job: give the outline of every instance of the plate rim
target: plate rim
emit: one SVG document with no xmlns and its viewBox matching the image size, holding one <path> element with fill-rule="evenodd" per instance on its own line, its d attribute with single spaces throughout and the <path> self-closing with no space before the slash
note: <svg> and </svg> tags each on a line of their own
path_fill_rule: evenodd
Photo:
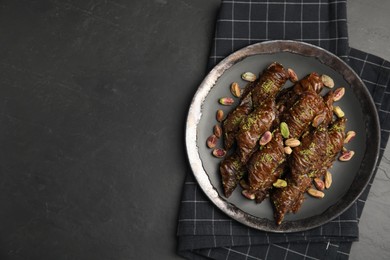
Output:
<svg viewBox="0 0 390 260">
<path fill-rule="evenodd" d="M 217 64 L 213 68 L 206 76 L 199 86 L 191 102 L 188 112 L 186 124 L 185 140 L 187 155 L 192 172 L 197 182 L 210 201 L 221 210 L 229 217 L 247 226 L 263 231 L 278 233 L 286 233 L 304 231 L 323 225 L 339 216 L 345 211 L 358 199 L 365 189 L 373 175 L 379 157 L 380 145 L 380 129 L 379 118 L 374 101 L 366 86 L 360 77 L 349 65 L 336 55 L 320 47 L 304 42 L 289 40 L 273 40 L 253 44 L 236 51 L 229 55 Z M 317 215 L 310 217 L 292 221 L 286 221 L 278 226 L 272 221 L 249 214 L 228 201 L 224 197 L 220 196 L 217 190 L 212 184 L 207 173 L 204 168 L 200 156 L 197 143 L 197 127 L 202 116 L 202 105 L 208 94 L 223 73 L 235 64 L 250 56 L 262 54 L 270 54 L 284 52 L 288 52 L 305 56 L 313 57 L 312 51 L 316 53 L 322 53 L 321 57 L 315 56 L 318 61 L 329 67 L 341 75 L 345 81 L 352 85 L 350 81 L 356 81 L 363 87 L 358 89 L 364 97 L 368 100 L 368 104 L 365 104 L 367 110 L 371 112 L 369 118 L 374 121 L 374 125 L 369 128 L 366 125 L 366 135 L 371 134 L 377 137 L 374 144 L 370 141 L 370 145 L 374 145 L 375 154 L 373 158 L 370 158 L 370 170 L 369 174 L 365 174 L 364 183 L 361 185 L 359 190 L 354 190 L 347 202 L 341 203 L 347 205 L 340 209 L 337 207 L 342 199 L 351 191 L 351 186 L 340 200 L 335 202 L 330 208 L 336 207 L 337 211 L 331 218 L 325 214 Z M 340 71 L 333 68 L 335 66 L 341 66 L 344 70 Z M 365 162 L 367 147 L 361 162 Z M 350 77 L 345 79 L 347 71 Z M 361 168 L 356 174 L 353 184 Z M 303 49 L 303 52 L 296 50 L 300 48 Z M 324 212 L 329 211 L 328 207 Z M 306 222 L 305 226 L 301 225 Z"/>
</svg>

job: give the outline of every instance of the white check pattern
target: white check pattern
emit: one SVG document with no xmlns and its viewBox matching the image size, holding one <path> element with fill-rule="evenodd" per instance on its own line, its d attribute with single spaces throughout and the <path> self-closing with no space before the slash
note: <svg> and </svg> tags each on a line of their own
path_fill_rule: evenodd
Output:
<svg viewBox="0 0 390 260">
<path fill-rule="evenodd" d="M 299 0 L 281 1 L 263 0 L 229 1 L 224 0 L 222 4 L 217 22 L 213 48 L 209 62 L 209 68 L 213 67 L 221 60 L 231 53 L 247 45 L 267 40 L 278 39 L 290 39 L 308 42 L 322 47 L 329 50 L 345 60 L 361 77 L 372 95 L 378 110 L 381 126 L 381 158 L 389 137 L 390 129 L 390 63 L 373 55 L 349 48 L 348 43 L 346 11 L 346 0 Z M 285 234 L 279 234 L 263 232 L 249 228 L 233 220 L 215 208 L 199 188 L 190 170 L 184 185 L 178 224 L 178 254 L 190 259 L 348 259 L 352 242 L 358 239 L 358 222 L 371 186 L 372 180 L 360 198 L 344 213 L 326 225 L 304 232 Z"/>
<path fill-rule="evenodd" d="M 277 39 L 286 39 L 302 41 L 314 44 L 329 50 L 334 53 L 343 58 L 347 57 L 348 47 L 347 22 L 346 15 L 346 0 L 331 1 L 329 0 L 307 1 L 302 0 L 296 1 L 277 1 L 253 0 L 251 1 L 223 1 L 219 17 L 217 21 L 217 28 L 214 40 L 214 45 L 213 52 L 210 57 L 210 65 L 213 66 L 229 54 L 247 45 L 263 41 Z"/>
</svg>

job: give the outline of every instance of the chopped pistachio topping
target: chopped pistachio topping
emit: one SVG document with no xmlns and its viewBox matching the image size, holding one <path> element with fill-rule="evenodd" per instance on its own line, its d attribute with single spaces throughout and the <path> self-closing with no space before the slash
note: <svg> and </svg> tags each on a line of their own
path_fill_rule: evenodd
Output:
<svg viewBox="0 0 390 260">
<path fill-rule="evenodd" d="M 272 89 L 274 85 L 274 83 L 270 80 L 269 79 L 262 84 L 263 90 L 267 93 L 269 93 Z"/>
<path fill-rule="evenodd" d="M 272 156 L 266 153 L 262 155 L 261 160 L 262 161 L 267 162 L 267 163 L 271 162 L 273 158 L 272 157 Z"/>
</svg>

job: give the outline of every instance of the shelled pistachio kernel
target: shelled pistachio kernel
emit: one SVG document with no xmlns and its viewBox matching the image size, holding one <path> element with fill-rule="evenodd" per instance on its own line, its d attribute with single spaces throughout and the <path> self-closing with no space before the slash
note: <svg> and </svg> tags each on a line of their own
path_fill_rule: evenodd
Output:
<svg viewBox="0 0 390 260">
<path fill-rule="evenodd" d="M 234 104 L 234 99 L 229 97 L 223 97 L 219 99 L 219 103 L 226 106 L 230 106 L 230 105 Z"/>
<path fill-rule="evenodd" d="M 224 118 L 224 114 L 223 110 L 219 109 L 218 111 L 217 109 L 216 115 L 216 119 L 218 122 L 222 122 Z"/>
<path fill-rule="evenodd" d="M 215 147 L 217 142 L 217 138 L 216 135 L 212 134 L 214 135 L 209 136 L 207 139 L 206 143 L 208 148 L 213 148 Z"/>
<path fill-rule="evenodd" d="M 250 72 L 246 72 L 242 74 L 241 77 L 242 79 L 246 81 L 251 82 L 255 81 L 257 77 L 256 76 L 254 73 Z"/>
<path fill-rule="evenodd" d="M 325 181 L 325 188 L 328 189 L 331 187 L 332 181 L 332 175 L 328 170 L 325 174 L 324 181 L 325 179 L 324 183 Z"/>
<path fill-rule="evenodd" d="M 313 179 L 314 185 L 316 188 L 316 189 L 321 191 L 325 189 L 325 185 L 324 181 L 319 178 L 315 178 Z"/>
<path fill-rule="evenodd" d="M 325 119 L 325 114 L 319 114 L 321 115 L 316 115 L 318 116 L 314 117 L 312 124 L 313 127 L 318 127 Z"/>
<path fill-rule="evenodd" d="M 281 122 L 280 125 L 280 130 L 283 137 L 284 138 L 288 138 L 290 134 L 289 129 L 287 123 L 283 122 Z"/>
<path fill-rule="evenodd" d="M 243 190 L 242 193 L 243 196 L 250 200 L 254 200 L 255 198 L 255 194 L 251 193 L 247 190 Z"/>
<path fill-rule="evenodd" d="M 354 131 L 348 131 L 346 134 L 346 136 L 344 140 L 344 144 L 346 144 L 350 142 L 356 135 L 356 132 Z"/>
<path fill-rule="evenodd" d="M 318 198 L 322 198 L 326 195 L 323 192 L 313 188 L 309 188 L 307 191 L 307 193 L 313 197 Z"/>
<path fill-rule="evenodd" d="M 277 179 L 277 181 L 273 183 L 273 186 L 276 188 L 282 188 L 287 186 L 287 182 L 285 180 L 281 179 Z"/>
<path fill-rule="evenodd" d="M 289 67 L 287 71 L 289 76 L 290 81 L 294 83 L 298 81 L 298 77 L 294 70 L 290 68 Z"/>
<path fill-rule="evenodd" d="M 335 102 L 338 101 L 344 96 L 345 92 L 345 88 L 343 87 L 339 88 L 334 91 L 333 101 Z"/>
<path fill-rule="evenodd" d="M 226 155 L 226 151 L 225 150 L 220 148 L 215 148 L 217 149 L 214 149 L 212 153 L 215 157 L 220 158 L 224 157 Z"/>
<path fill-rule="evenodd" d="M 354 156 L 355 152 L 351 150 L 352 151 L 347 151 L 342 153 L 342 154 L 339 158 L 340 161 L 348 161 Z"/>
<path fill-rule="evenodd" d="M 259 144 L 263 146 L 264 145 L 265 145 L 271 141 L 272 139 L 272 133 L 270 131 L 266 131 L 262 136 L 259 141 Z"/>
<path fill-rule="evenodd" d="M 290 146 L 286 146 L 285 148 L 284 146 L 284 152 L 287 154 L 291 154 L 293 150 L 292 149 Z"/>
<path fill-rule="evenodd" d="M 222 129 L 219 124 L 216 124 L 213 128 L 213 132 L 216 137 L 219 138 L 222 136 Z"/>
<path fill-rule="evenodd" d="M 324 86 L 328 87 L 329 88 L 333 88 L 334 86 L 334 81 L 330 76 L 323 74 L 321 77 L 321 81 L 323 82 Z"/>
<path fill-rule="evenodd" d="M 238 98 L 241 97 L 241 91 L 240 87 L 237 82 L 233 82 L 231 85 L 230 90 L 233 96 L 238 97 Z"/>
<path fill-rule="evenodd" d="M 295 147 L 299 146 L 301 144 L 299 140 L 295 138 L 290 138 L 286 140 L 285 143 L 286 146 Z"/>
<path fill-rule="evenodd" d="M 338 118 L 341 118 L 345 116 L 345 114 L 342 109 L 338 106 L 334 106 L 333 108 L 333 112 L 335 113 Z"/>
</svg>

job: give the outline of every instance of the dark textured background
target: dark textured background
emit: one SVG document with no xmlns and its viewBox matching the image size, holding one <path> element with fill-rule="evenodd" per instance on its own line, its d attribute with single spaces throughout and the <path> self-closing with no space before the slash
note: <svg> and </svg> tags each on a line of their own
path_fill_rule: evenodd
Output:
<svg viewBox="0 0 390 260">
<path fill-rule="evenodd" d="M 116 0 L 73 1 L 61 0 L 24 1 L 0 0 L 0 253 L 0 259 L 175 259 L 177 215 L 182 185 L 187 167 L 184 145 L 184 127 L 187 110 L 192 97 L 205 72 L 219 0 L 138 0 L 134 1 Z M 370 38 L 388 39 L 388 32 L 384 27 Z M 364 2 L 357 0 L 352 14 L 360 13 L 359 5 L 364 7 Z M 377 46 L 381 55 L 384 51 L 380 41 L 366 46 Z M 358 36 L 359 41 L 368 43 L 363 36 Z"/>
<path fill-rule="evenodd" d="M 0 259 L 160 259 L 174 254 L 177 211 L 186 167 L 186 158 L 184 146 L 184 123 L 190 100 L 205 73 L 207 58 L 219 1 L 204 0 L 200 1 L 65 1 L 19 1 L 0 1 L 0 145 L 0 206 Z"/>
</svg>

